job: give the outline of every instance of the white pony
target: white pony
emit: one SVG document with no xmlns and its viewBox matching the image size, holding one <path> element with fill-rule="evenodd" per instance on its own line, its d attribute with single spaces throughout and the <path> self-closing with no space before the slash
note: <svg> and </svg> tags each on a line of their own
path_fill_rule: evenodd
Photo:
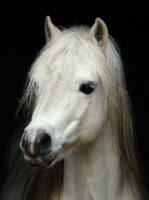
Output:
<svg viewBox="0 0 149 200">
<path fill-rule="evenodd" d="M 96 19 L 94 24 L 91 28 L 85 27 L 74 27 L 60 31 L 51 21 L 50 17 L 46 17 L 45 24 L 45 32 L 47 43 L 37 58 L 30 71 L 28 77 L 27 87 L 23 96 L 22 103 L 26 103 L 26 107 L 32 110 L 32 116 L 30 122 L 24 131 L 20 144 L 23 154 L 14 154 L 11 160 L 9 176 L 3 188 L 1 200 L 143 200 L 143 195 L 139 181 L 139 173 L 135 156 L 135 148 L 134 144 L 132 120 L 130 110 L 129 101 L 124 80 L 124 75 L 120 57 L 113 39 L 108 35 L 108 31 L 104 22 L 99 18 Z M 37 169 L 27 164 L 35 165 L 43 169 Z M 24 154 L 25 162 L 20 156 Z"/>
</svg>

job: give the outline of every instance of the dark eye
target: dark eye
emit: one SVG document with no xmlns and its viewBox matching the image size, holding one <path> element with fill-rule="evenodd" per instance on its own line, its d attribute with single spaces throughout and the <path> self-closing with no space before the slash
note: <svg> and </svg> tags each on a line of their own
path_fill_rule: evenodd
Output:
<svg viewBox="0 0 149 200">
<path fill-rule="evenodd" d="M 91 94 L 95 88 L 95 84 L 92 82 L 85 82 L 87 83 L 82 83 L 79 88 L 80 91 L 86 94 Z"/>
</svg>

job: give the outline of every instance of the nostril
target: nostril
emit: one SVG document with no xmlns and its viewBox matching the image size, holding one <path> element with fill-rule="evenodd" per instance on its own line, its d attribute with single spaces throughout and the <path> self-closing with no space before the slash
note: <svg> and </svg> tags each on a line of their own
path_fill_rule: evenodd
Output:
<svg viewBox="0 0 149 200">
<path fill-rule="evenodd" d="M 41 153 L 49 148 L 51 144 L 51 138 L 48 134 L 44 133 L 46 134 L 43 134 L 40 140 L 40 144 L 39 151 Z"/>
</svg>

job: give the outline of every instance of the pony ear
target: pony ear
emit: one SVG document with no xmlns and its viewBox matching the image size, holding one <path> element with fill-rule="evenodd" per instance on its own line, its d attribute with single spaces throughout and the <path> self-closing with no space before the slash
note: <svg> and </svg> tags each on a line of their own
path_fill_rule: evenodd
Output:
<svg viewBox="0 0 149 200">
<path fill-rule="evenodd" d="M 108 38 L 108 30 L 106 25 L 100 18 L 96 18 L 94 25 L 91 27 L 90 34 L 90 39 L 93 43 L 97 45 L 98 44 L 102 51 L 104 51 L 106 47 Z"/>
<path fill-rule="evenodd" d="M 61 36 L 61 31 L 55 26 L 54 25 L 51 20 L 49 16 L 46 16 L 44 26 L 45 32 L 46 42 L 50 42 L 48 41 L 54 38 L 59 36 L 60 34 Z"/>
</svg>

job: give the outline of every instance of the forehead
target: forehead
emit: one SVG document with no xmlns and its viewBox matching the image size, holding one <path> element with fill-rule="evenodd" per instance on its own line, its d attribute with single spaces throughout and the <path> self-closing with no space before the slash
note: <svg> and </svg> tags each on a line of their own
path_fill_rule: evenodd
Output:
<svg viewBox="0 0 149 200">
<path fill-rule="evenodd" d="M 51 75 L 54 75 L 55 73 L 55 76 L 58 75 L 68 80 L 69 79 L 73 80 L 74 79 L 80 79 L 85 81 L 86 80 L 93 80 L 97 79 L 97 74 L 96 67 L 86 58 L 88 57 L 84 55 L 84 57 L 78 56 L 74 54 L 73 56 L 69 58 L 67 54 L 65 55 L 61 55 L 63 56 L 57 57 L 57 58 L 52 64 L 47 66 L 47 67 L 50 71 Z"/>
</svg>

